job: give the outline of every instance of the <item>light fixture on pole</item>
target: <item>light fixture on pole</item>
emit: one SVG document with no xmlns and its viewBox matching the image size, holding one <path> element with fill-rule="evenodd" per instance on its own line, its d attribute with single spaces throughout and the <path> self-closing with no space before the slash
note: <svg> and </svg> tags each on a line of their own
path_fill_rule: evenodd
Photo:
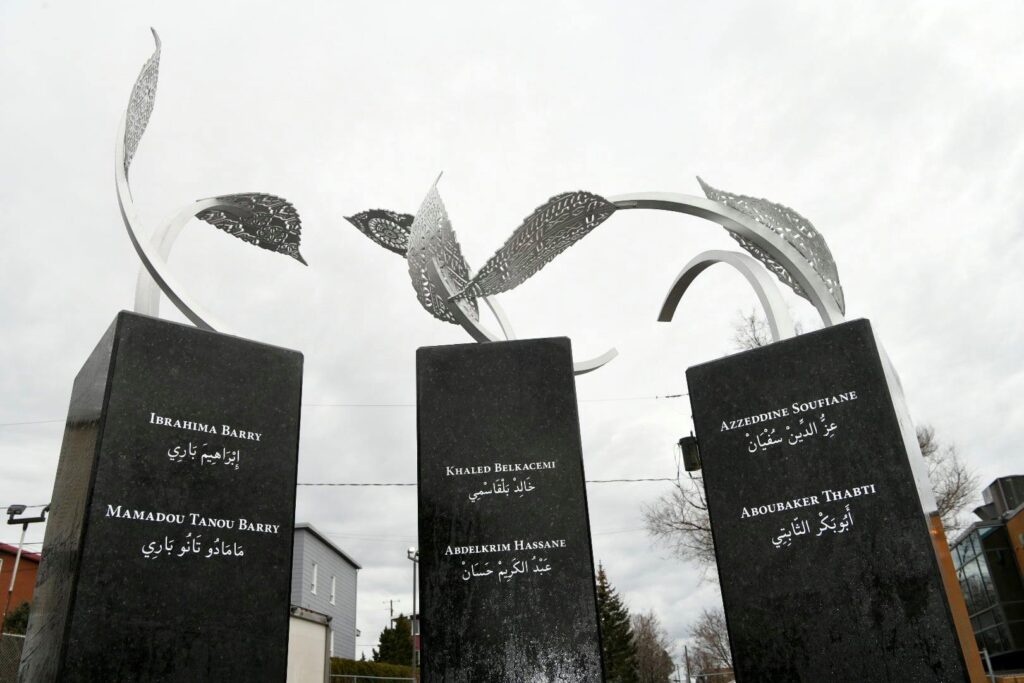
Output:
<svg viewBox="0 0 1024 683">
<path fill-rule="evenodd" d="M 685 470 L 689 472 L 695 471 L 699 471 L 702 467 L 699 447 L 697 439 L 692 433 L 688 436 L 679 439 L 677 446 L 681 454 Z"/>
<path fill-rule="evenodd" d="M 0 616 L 0 640 L 3 635 L 3 628 L 9 608 L 14 588 L 23 548 L 25 534 L 30 523 L 44 522 L 50 505 L 45 505 L 39 517 L 15 517 L 24 513 L 27 508 L 27 505 L 11 505 L 7 507 L 8 524 L 22 524 L 22 529 L 17 552 L 2 616 Z"/>
<path fill-rule="evenodd" d="M 407 549 L 407 557 L 413 564 L 413 594 L 412 613 L 410 619 L 410 628 L 412 649 L 411 662 L 411 669 L 412 677 L 415 678 L 416 666 L 417 636 L 417 630 L 418 618 L 416 612 L 417 574 L 417 568 L 419 560 L 419 552 L 414 546 Z"/>
</svg>

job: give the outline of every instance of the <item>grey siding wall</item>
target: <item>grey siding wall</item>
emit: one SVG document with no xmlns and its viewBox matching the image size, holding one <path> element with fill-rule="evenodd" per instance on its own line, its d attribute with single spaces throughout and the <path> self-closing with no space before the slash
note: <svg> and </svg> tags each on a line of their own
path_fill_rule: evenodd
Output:
<svg viewBox="0 0 1024 683">
<path fill-rule="evenodd" d="M 351 564 L 306 529 L 296 529 L 292 579 L 292 603 L 331 616 L 332 620 L 330 626 L 334 636 L 334 656 L 354 659 L 356 650 L 356 617 L 357 571 Z M 314 561 L 318 567 L 317 593 L 313 594 L 311 590 Z M 331 578 L 335 578 L 335 603 L 331 604 Z"/>
<path fill-rule="evenodd" d="M 291 573 L 291 604 L 300 606 L 304 606 L 300 603 L 302 579 L 303 553 L 305 544 L 300 541 L 300 530 L 296 529 L 294 534 L 293 543 L 293 553 Z"/>
</svg>

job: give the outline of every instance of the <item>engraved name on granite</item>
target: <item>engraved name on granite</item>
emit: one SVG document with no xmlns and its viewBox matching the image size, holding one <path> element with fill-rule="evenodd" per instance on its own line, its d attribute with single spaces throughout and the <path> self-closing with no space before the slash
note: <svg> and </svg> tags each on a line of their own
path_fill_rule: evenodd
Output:
<svg viewBox="0 0 1024 683">
<path fill-rule="evenodd" d="M 19 680 L 32 682 L 67 681 L 110 682 L 227 680 L 280 681 L 285 677 L 302 363 L 296 352 L 122 311 L 75 380 Z"/>
<path fill-rule="evenodd" d="M 453 682 L 553 680 L 603 681 L 596 607 L 594 576 L 571 351 L 567 338 L 421 348 L 417 354 L 419 523 L 422 606 L 423 680 Z"/>
</svg>

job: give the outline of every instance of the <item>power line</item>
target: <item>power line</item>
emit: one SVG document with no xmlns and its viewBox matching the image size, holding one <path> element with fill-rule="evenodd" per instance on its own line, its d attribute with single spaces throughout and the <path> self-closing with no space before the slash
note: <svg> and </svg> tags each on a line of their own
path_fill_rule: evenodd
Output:
<svg viewBox="0 0 1024 683">
<path fill-rule="evenodd" d="M 362 483 L 334 482 L 330 483 L 326 482 L 307 482 L 305 483 L 297 483 L 297 486 L 328 487 L 348 486 L 353 487 L 413 487 L 418 484 L 412 483 Z"/>
<path fill-rule="evenodd" d="M 416 536 L 380 536 L 357 534 L 331 533 L 325 533 L 329 537 L 342 539 L 385 542 L 406 541 L 415 540 Z M 641 527 L 633 528 L 618 529 L 603 531 L 595 531 L 590 534 L 593 536 L 609 535 L 639 531 L 645 529 Z M 23 545 L 27 546 L 32 545 L 43 545 L 42 541 L 38 542 L 25 542 Z M 9 545 L 17 545 L 16 543 L 0 541 Z"/>
<path fill-rule="evenodd" d="M 59 420 L 55 419 L 53 420 L 44 420 L 28 421 L 18 422 L 0 423 L 0 427 L 19 426 L 28 425 L 43 424 L 52 423 L 65 422 L 65 420 Z"/>
<path fill-rule="evenodd" d="M 349 402 L 341 402 L 337 403 L 302 403 L 301 407 L 332 407 L 355 408 L 408 408 L 415 407 L 416 403 L 371 403 Z M 688 396 L 687 392 L 663 395 L 578 399 L 578 403 L 603 402 L 620 402 L 631 401 L 676 399 Z M 0 423 L 0 428 L 7 427 L 59 423 L 65 422 L 64 418 L 63 419 L 20 421 Z"/>
<path fill-rule="evenodd" d="M 586 480 L 586 483 L 621 483 L 644 482 L 676 481 L 676 478 L 625 478 L 623 479 L 614 479 L 592 480 Z"/>
<path fill-rule="evenodd" d="M 400 537 L 390 536 L 378 536 L 368 535 L 327 533 L 326 535 L 332 538 L 340 538 L 356 540 L 388 542 L 403 541 L 415 541 L 417 536 L 404 536 Z"/>
<path fill-rule="evenodd" d="M 675 394 L 644 396 L 589 398 L 576 399 L 579 403 L 598 402 L 607 402 L 630 401 L 676 399 L 688 396 L 687 392 Z M 339 403 L 305 403 L 301 405 L 304 407 L 373 407 L 380 408 L 401 407 L 405 408 L 412 407 L 416 407 L 416 403 L 358 403 L 343 402 Z"/>
<path fill-rule="evenodd" d="M 393 536 L 339 533 L 328 532 L 324 535 L 334 539 L 340 539 L 383 542 L 407 542 L 416 540 L 416 536 Z M 634 527 L 591 532 L 591 536 L 602 536 L 641 531 L 645 529 L 644 527 Z"/>
<path fill-rule="evenodd" d="M 416 487 L 417 483 L 390 482 L 300 482 L 296 486 L 327 487 Z M 609 483 L 661 482 L 670 481 L 676 481 L 676 478 L 624 478 L 620 479 L 608 479 L 586 480 L 586 483 L 604 484 Z"/>
<path fill-rule="evenodd" d="M 21 545 L 42 545 L 42 541 L 38 542 L 26 542 Z M 6 542 L 0 541 L 0 543 L 4 543 L 8 545 L 16 546 L 18 545 L 17 543 L 12 541 L 10 542 Z"/>
<path fill-rule="evenodd" d="M 407 407 L 415 407 L 416 403 L 305 403 L 301 407 L 363 407 L 378 408 Z"/>
<path fill-rule="evenodd" d="M 677 399 L 688 396 L 688 392 L 665 395 L 626 397 L 598 398 L 588 399 L 578 399 L 578 402 L 602 402 L 625 401 L 652 400 Z"/>
<path fill-rule="evenodd" d="M 634 528 L 629 528 L 613 530 L 604 531 L 592 532 L 591 536 L 596 536 L 609 535 L 632 532 L 641 531 L 646 529 L 643 527 L 638 527 Z"/>
</svg>

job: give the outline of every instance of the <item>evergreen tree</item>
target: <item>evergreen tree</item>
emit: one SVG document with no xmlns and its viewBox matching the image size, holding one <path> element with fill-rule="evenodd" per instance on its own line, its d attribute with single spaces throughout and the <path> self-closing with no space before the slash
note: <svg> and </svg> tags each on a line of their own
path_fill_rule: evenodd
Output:
<svg viewBox="0 0 1024 683">
<path fill-rule="evenodd" d="M 373 661 L 401 665 L 410 665 L 413 653 L 413 645 L 410 622 L 408 618 L 401 614 L 392 621 L 392 627 L 384 628 L 380 635 L 378 649 L 373 650 Z"/>
<path fill-rule="evenodd" d="M 609 683 L 637 683 L 637 652 L 629 612 L 609 582 L 602 565 L 599 564 L 599 570 L 597 578 L 597 602 L 602 640 L 602 656 L 604 665 L 605 681 Z"/>
<path fill-rule="evenodd" d="M 25 634 L 26 632 L 30 609 L 30 604 L 27 602 L 23 602 L 15 609 L 10 611 L 7 615 L 3 625 L 3 632 L 13 634 Z"/>
</svg>

